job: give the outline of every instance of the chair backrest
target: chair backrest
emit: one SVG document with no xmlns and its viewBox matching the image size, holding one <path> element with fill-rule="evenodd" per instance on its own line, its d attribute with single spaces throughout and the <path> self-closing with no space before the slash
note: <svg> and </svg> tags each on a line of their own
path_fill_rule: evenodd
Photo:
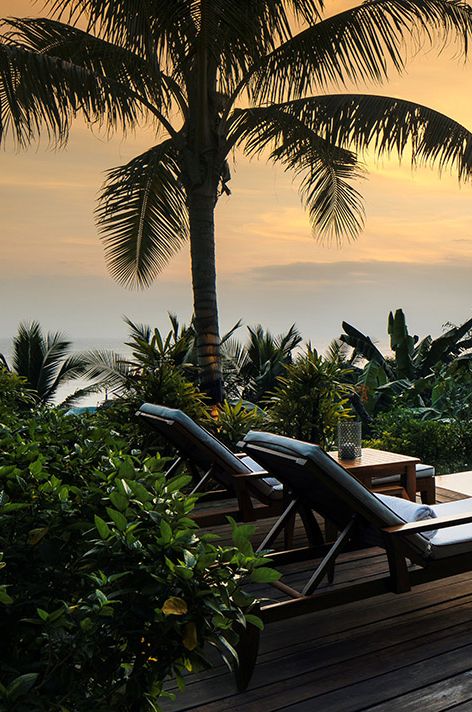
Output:
<svg viewBox="0 0 472 712">
<path fill-rule="evenodd" d="M 212 466 L 214 477 L 231 490 L 235 489 L 233 475 L 253 472 L 255 463 L 251 463 L 249 458 L 244 458 L 248 464 L 234 455 L 234 453 L 209 432 L 194 421 L 181 410 L 153 404 L 144 403 L 136 414 L 150 424 L 166 441 L 170 442 L 185 459 L 193 463 L 206 473 Z M 252 491 L 257 491 L 270 498 L 274 491 L 281 489 L 280 485 L 271 477 L 260 480 L 253 480 L 248 488 Z"/>
<path fill-rule="evenodd" d="M 320 514 L 342 529 L 348 524 L 355 512 L 374 529 L 401 524 L 405 521 L 381 501 L 366 487 L 318 446 L 286 437 L 258 431 L 250 431 L 244 439 L 244 449 L 274 475 L 298 497 Z M 430 548 L 429 541 L 423 535 L 417 534 L 408 538 L 408 544 L 418 553 L 425 556 Z"/>
</svg>

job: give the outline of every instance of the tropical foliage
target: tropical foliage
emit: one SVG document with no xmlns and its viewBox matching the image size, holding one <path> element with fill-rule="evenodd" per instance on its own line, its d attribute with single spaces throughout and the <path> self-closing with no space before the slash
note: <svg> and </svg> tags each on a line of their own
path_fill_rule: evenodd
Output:
<svg viewBox="0 0 472 712">
<path fill-rule="evenodd" d="M 160 139 L 144 153 L 109 173 L 96 213 L 112 275 L 123 284 L 148 285 L 186 241 L 190 240 L 198 360 L 202 386 L 214 402 L 223 399 L 216 287 L 214 211 L 221 194 L 230 194 L 228 157 L 238 148 L 253 156 L 263 154 L 296 175 L 313 227 L 322 235 L 339 239 L 356 237 L 363 225 L 363 204 L 355 185 L 362 170 L 362 152 L 368 147 L 378 155 L 410 153 L 412 165 L 426 163 L 455 168 L 461 181 L 471 177 L 471 134 L 459 124 L 424 106 L 383 96 L 340 93 L 358 80 L 382 83 L 391 71 L 403 70 L 408 48 L 454 43 L 465 54 L 470 40 L 472 13 L 469 5 L 455 0 L 374 0 L 326 18 L 321 0 L 239 0 L 196 0 L 141 2 L 122 0 L 49 0 L 52 18 L 10 19 L 0 43 L 0 141 L 9 135 L 22 147 L 44 134 L 59 146 L 66 143 L 72 121 L 80 114 L 91 127 L 102 126 L 108 131 L 127 131 L 147 123 L 153 125 Z"/>
<path fill-rule="evenodd" d="M 83 374 L 84 366 L 84 360 L 80 354 L 70 354 L 73 344 L 60 333 L 48 333 L 44 335 L 38 322 L 34 321 L 28 324 L 21 323 L 13 340 L 13 352 L 11 370 L 19 376 L 23 377 L 28 385 L 35 393 L 41 403 L 48 403 L 52 402 L 61 386 Z M 80 398 L 91 393 L 94 388 L 86 388 L 78 390 L 66 399 L 65 404 L 71 404 Z M 6 368 L 10 368 L 4 356 L 0 354 L 0 360 Z"/>
<path fill-rule="evenodd" d="M 267 423 L 267 414 L 259 407 L 255 405 L 241 400 L 231 403 L 226 400 L 217 409 L 212 411 L 212 416 L 210 420 L 207 424 L 207 427 L 214 431 L 218 438 L 232 449 L 236 448 L 238 444 L 244 437 L 249 430 L 262 430 Z"/>
<path fill-rule="evenodd" d="M 5 420 L 12 414 L 14 414 L 20 410 L 24 410 L 31 407 L 36 401 L 34 394 L 28 386 L 25 379 L 13 373 L 6 368 L 0 366 L 0 391 L 1 395 L 0 402 L 0 419 Z"/>
<path fill-rule="evenodd" d="M 418 336 L 409 335 L 403 310 L 399 309 L 395 313 L 390 312 L 388 319 L 388 331 L 393 358 L 384 356 L 370 338 L 346 322 L 343 323 L 344 332 L 339 339 L 353 349 L 349 360 L 353 363 L 360 358 L 365 361 L 364 368 L 355 368 L 356 382 L 364 405 L 369 414 L 374 414 L 391 406 L 394 399 L 399 397 L 403 403 L 429 410 L 432 414 L 445 411 L 447 401 L 462 381 L 461 403 L 467 395 L 464 391 L 465 382 L 468 382 L 470 371 L 470 356 L 468 352 L 472 347 L 470 332 L 472 328 L 472 318 L 460 326 L 453 326 L 435 340 L 429 335 L 420 340 Z"/>
<path fill-rule="evenodd" d="M 215 646 L 229 663 L 234 665 L 238 626 L 261 624 L 251 611 L 255 599 L 240 590 L 244 582 L 272 580 L 278 575 L 254 554 L 248 538 L 254 527 L 233 527 L 234 547 L 219 547 L 212 536 L 201 533 L 190 518 L 196 499 L 179 493 L 189 478 L 164 479 L 165 458 L 126 454 L 128 442 L 98 423 L 96 417 L 67 417 L 54 409 L 43 409 L 0 426 L 0 607 L 2 623 L 2 644 L 0 652 L 0 707 L 11 710 L 54 711 L 157 710 L 165 679 L 174 678 L 182 688 L 184 672 L 206 668 L 207 645 Z"/>
<path fill-rule="evenodd" d="M 296 358 L 293 364 L 287 366 L 284 375 L 278 378 L 278 384 L 267 402 L 269 428 L 282 434 L 317 443 L 327 449 L 335 443 L 336 427 L 340 419 L 352 417 L 349 396 L 353 394 L 355 388 L 347 383 L 350 371 L 336 360 L 326 359 L 308 344 L 305 351 Z"/>
<path fill-rule="evenodd" d="M 260 324 L 252 328 L 248 326 L 249 338 L 244 345 L 234 338 L 226 340 L 222 347 L 223 359 L 223 371 L 225 378 L 225 388 L 228 395 L 234 398 L 240 398 L 254 403 L 258 403 L 263 400 L 265 395 L 275 387 L 278 377 L 284 373 L 285 367 L 293 361 L 293 351 L 301 343 L 302 338 L 296 326 L 292 325 L 287 332 L 274 337 L 270 331 L 264 329 Z"/>
<path fill-rule="evenodd" d="M 419 418 L 416 409 L 398 407 L 382 413 L 379 413 L 371 425 L 372 432 L 369 438 L 364 441 L 364 446 L 405 454 L 419 458 L 422 462 L 426 462 L 434 465 L 438 474 L 442 474 L 472 469 L 472 419 L 460 420 L 453 418 L 448 419 L 424 420 Z"/>
</svg>

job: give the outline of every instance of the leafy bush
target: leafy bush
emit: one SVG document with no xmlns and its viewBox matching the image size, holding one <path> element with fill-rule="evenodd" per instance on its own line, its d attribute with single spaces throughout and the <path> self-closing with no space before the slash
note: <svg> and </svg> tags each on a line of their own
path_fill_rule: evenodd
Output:
<svg viewBox="0 0 472 712">
<path fill-rule="evenodd" d="M 0 359 L 0 419 L 4 420 L 16 415 L 19 411 L 23 411 L 29 408 L 35 403 L 36 399 L 34 393 L 29 387 L 25 379 L 10 371 L 3 367 Z"/>
<path fill-rule="evenodd" d="M 339 339 L 352 348 L 351 360 L 354 364 L 360 359 L 365 359 L 364 368 L 354 367 L 355 379 L 363 405 L 364 415 L 375 415 L 380 412 L 389 411 L 396 407 L 415 407 L 424 409 L 423 413 L 442 417 L 452 412 L 455 417 L 458 411 L 449 395 L 455 390 L 455 383 L 469 371 L 470 382 L 470 355 L 472 318 L 458 326 L 449 325 L 449 329 L 436 339 L 427 336 L 420 340 L 418 336 L 409 334 L 403 310 L 399 309 L 388 316 L 388 330 L 393 357 L 385 357 L 370 338 L 349 324 L 343 322 L 344 332 Z M 470 395 L 458 408 L 470 411 Z M 461 397 L 466 396 L 466 390 L 462 389 Z"/>
<path fill-rule="evenodd" d="M 317 443 L 327 449 L 335 440 L 336 426 L 340 419 L 351 417 L 350 407 L 348 397 L 354 390 L 352 386 L 346 382 L 350 370 L 335 360 L 324 359 L 315 349 L 308 345 L 305 352 L 297 357 L 294 363 L 285 367 L 285 375 L 278 378 L 278 386 L 267 402 L 268 422 L 270 427 L 282 434 Z"/>
<path fill-rule="evenodd" d="M 266 413 L 253 404 L 240 400 L 233 404 L 226 401 L 214 412 L 209 420 L 208 428 L 214 431 L 217 437 L 233 449 L 237 446 L 238 442 L 242 440 L 248 431 L 252 429 L 261 429 L 266 421 Z"/>
<path fill-rule="evenodd" d="M 418 457 L 424 462 L 434 465 L 439 473 L 444 473 L 463 470 L 471 467 L 472 461 L 472 421 L 458 421 L 420 420 L 414 410 L 408 409 L 397 409 L 386 413 L 379 414 L 372 424 L 372 438 L 363 442 L 366 447 L 373 447 Z"/>
<path fill-rule="evenodd" d="M 49 413 L 35 429 L 32 423 L 3 430 L 0 452 L 0 572 L 1 669 L 0 704 L 7 710 L 61 712 L 157 709 L 165 678 L 175 676 L 181 688 L 185 670 L 197 670 L 208 665 L 202 651 L 205 642 L 217 646 L 225 657 L 234 658 L 235 625 L 261 624 L 250 612 L 254 600 L 240 589 L 246 578 L 259 582 L 276 578 L 277 573 L 265 566 L 266 560 L 255 557 L 247 537 L 253 530 L 249 525 L 234 528 L 234 548 L 216 546 L 212 535 L 200 533 L 190 516 L 196 500 L 178 492 L 188 481 L 184 476 L 165 482 L 162 457 L 147 458 L 144 462 L 119 452 L 120 441 L 99 441 L 100 428 L 90 427 L 89 438 L 83 438 L 86 422 Z M 40 440 L 56 426 L 59 439 Z M 74 445 L 69 425 L 78 437 Z"/>
<path fill-rule="evenodd" d="M 101 387 L 111 392 L 120 403 L 128 404 L 128 420 L 143 401 L 151 402 L 182 410 L 195 420 L 200 421 L 206 417 L 206 398 L 197 385 L 198 370 L 196 364 L 195 332 L 193 326 L 180 326 L 175 316 L 170 315 L 172 329 L 166 336 L 158 330 L 125 319 L 130 329 L 130 339 L 126 344 L 131 350 L 131 356 L 126 357 L 111 351 L 94 351 L 85 355 L 87 366 L 85 375 Z"/>
<path fill-rule="evenodd" d="M 302 338 L 294 323 L 286 333 L 275 336 L 261 326 L 248 327 L 249 337 L 247 343 L 243 345 L 236 338 L 227 338 L 232 335 L 232 331 L 222 339 L 222 356 L 226 395 L 231 398 L 238 398 L 259 404 L 275 386 L 277 377 L 283 374 L 285 366 L 293 361 L 292 352 L 301 343 Z"/>
</svg>

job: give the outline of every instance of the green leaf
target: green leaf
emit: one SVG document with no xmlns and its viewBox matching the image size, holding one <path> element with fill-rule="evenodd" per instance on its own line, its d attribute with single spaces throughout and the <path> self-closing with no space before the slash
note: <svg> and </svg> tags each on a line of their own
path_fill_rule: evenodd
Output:
<svg viewBox="0 0 472 712">
<path fill-rule="evenodd" d="M 246 621 L 257 628 L 262 631 L 264 628 L 264 624 L 261 618 L 255 615 L 251 614 L 245 614 Z"/>
<path fill-rule="evenodd" d="M 114 523 L 120 531 L 125 531 L 127 527 L 128 523 L 127 519 L 125 517 L 122 513 L 107 507 L 106 510 L 108 514 Z"/>
<path fill-rule="evenodd" d="M 1 587 L 0 588 L 0 603 L 4 604 L 5 605 L 9 605 L 13 603 L 13 598 L 7 593 L 6 588 L 7 587 L 3 586 Z"/>
<path fill-rule="evenodd" d="M 173 532 L 171 526 L 164 520 L 162 520 L 160 524 L 160 530 L 161 538 L 164 544 L 168 544 L 172 540 Z"/>
<path fill-rule="evenodd" d="M 180 577 L 185 580 L 189 580 L 189 579 L 193 578 L 193 570 L 183 566 L 176 566 L 175 569 L 175 573 Z"/>
<path fill-rule="evenodd" d="M 279 572 L 272 568 L 268 567 L 262 567 L 254 569 L 250 576 L 250 580 L 255 583 L 269 583 L 280 579 L 281 575 Z"/>
<path fill-rule="evenodd" d="M 129 499 L 124 495 L 116 491 L 112 491 L 109 496 L 111 502 L 120 512 L 124 512 L 127 508 L 129 504 Z"/>
<path fill-rule="evenodd" d="M 111 535 L 111 531 L 107 523 L 98 515 L 94 515 L 94 519 L 95 525 L 99 533 L 100 537 L 104 540 L 108 539 Z"/>
<path fill-rule="evenodd" d="M 14 701 L 20 697 L 25 695 L 29 692 L 36 682 L 38 678 L 38 673 L 27 673 L 16 678 L 9 686 L 7 692 L 7 696 L 9 700 Z"/>
<path fill-rule="evenodd" d="M 43 463 L 41 459 L 38 459 L 34 462 L 30 463 L 29 468 L 30 471 L 32 475 L 36 477 L 42 472 L 43 468 Z"/>
<path fill-rule="evenodd" d="M 245 533 L 238 528 L 237 530 L 233 531 L 233 541 L 234 545 L 240 552 L 246 556 L 252 556 L 254 553 L 252 545 L 249 539 Z"/>
<path fill-rule="evenodd" d="M 227 618 L 220 613 L 216 613 L 212 618 L 212 622 L 214 626 L 220 629 L 224 630 L 229 628 L 233 625 L 231 619 Z"/>
<path fill-rule="evenodd" d="M 45 537 L 49 530 L 49 527 L 42 527 L 40 528 L 33 529 L 29 531 L 28 536 L 27 542 L 30 546 L 34 546 L 37 544 Z"/>
<path fill-rule="evenodd" d="M 169 493 L 173 493 L 177 491 L 181 491 L 185 486 L 189 484 L 192 480 L 191 476 L 182 475 L 171 479 L 166 484 L 166 488 Z"/>
<path fill-rule="evenodd" d="M 146 503 L 152 499 L 152 495 L 148 491 L 140 482 L 134 481 L 129 481 L 128 484 L 136 500 L 142 503 Z"/>
<path fill-rule="evenodd" d="M 184 552 L 184 561 L 186 566 L 191 569 L 195 567 L 197 560 L 195 556 L 190 552 L 186 549 Z"/>
</svg>

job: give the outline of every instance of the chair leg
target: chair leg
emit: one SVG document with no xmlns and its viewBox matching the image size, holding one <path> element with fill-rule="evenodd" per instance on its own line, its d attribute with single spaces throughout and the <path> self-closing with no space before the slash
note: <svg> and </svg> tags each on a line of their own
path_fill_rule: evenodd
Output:
<svg viewBox="0 0 472 712">
<path fill-rule="evenodd" d="M 238 662 L 234 671 L 235 680 L 238 692 L 242 692 L 246 690 L 253 674 L 257 658 L 260 638 L 260 632 L 257 627 L 249 623 L 246 627 L 238 626 L 238 630 L 239 640 L 236 646 L 236 650 L 238 655 Z"/>
<path fill-rule="evenodd" d="M 431 505 L 436 503 L 436 493 L 435 482 L 434 477 L 431 477 L 429 482 L 427 479 L 422 485 L 423 488 L 420 493 L 422 503 Z"/>
<path fill-rule="evenodd" d="M 318 546 L 324 543 L 324 539 L 319 525 L 311 509 L 300 503 L 298 508 L 307 536 L 309 544 L 314 547 Z"/>
<path fill-rule="evenodd" d="M 290 513 L 287 519 L 286 524 L 284 528 L 284 548 L 289 549 L 293 547 L 296 512 L 295 507 Z"/>
<path fill-rule="evenodd" d="M 402 549 L 401 543 L 394 538 L 386 536 L 384 540 L 388 560 L 390 576 L 393 591 L 398 594 L 407 592 L 411 590 L 411 586 L 406 558 Z"/>
</svg>

